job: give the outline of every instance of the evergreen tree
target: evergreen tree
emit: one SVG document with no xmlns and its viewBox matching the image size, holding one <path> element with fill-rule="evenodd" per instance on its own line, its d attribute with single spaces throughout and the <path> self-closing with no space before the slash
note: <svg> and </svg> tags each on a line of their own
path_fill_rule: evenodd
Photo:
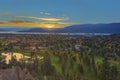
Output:
<svg viewBox="0 0 120 80">
<path fill-rule="evenodd" d="M 117 80 L 118 74 L 117 66 L 112 66 L 110 72 L 110 80 Z"/>
<path fill-rule="evenodd" d="M 82 64 L 78 64 L 78 70 L 82 75 L 84 72 L 84 70 Z"/>
<path fill-rule="evenodd" d="M 108 58 L 104 58 L 103 62 L 100 68 L 99 79 L 100 80 L 110 80 L 110 65 L 107 59 Z"/>
</svg>

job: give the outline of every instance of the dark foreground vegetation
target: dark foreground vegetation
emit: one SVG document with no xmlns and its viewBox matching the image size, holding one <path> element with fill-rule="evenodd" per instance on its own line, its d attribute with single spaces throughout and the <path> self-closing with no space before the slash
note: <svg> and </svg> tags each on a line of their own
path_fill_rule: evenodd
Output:
<svg viewBox="0 0 120 80">
<path fill-rule="evenodd" d="M 27 76 L 29 78 L 21 78 L 21 76 L 17 76 L 20 77 L 15 79 L 13 78 L 9 78 L 9 80 L 59 80 L 120 80 L 120 35 L 99 36 L 94 36 L 88 35 L 90 36 L 70 35 L 63 35 L 37 34 L 1 34 L 0 37 L 0 76 L 1 80 L 8 80 L 7 78 L 5 79 L 5 75 L 8 75 L 8 73 L 2 73 L 6 70 L 14 69 L 15 67 L 15 70 L 19 70 L 21 71 L 17 71 L 15 75 L 20 75 L 20 73 L 21 72 L 23 72 L 24 74 L 28 74 L 28 72 L 30 76 L 31 77 Z M 8 64 L 6 62 L 6 57 L 1 54 L 3 53 L 10 54 L 12 57 Z M 23 54 L 23 57 L 18 61 L 16 56 L 13 56 L 14 52 L 17 52 Z M 24 57 L 29 55 L 29 58 Z"/>
</svg>

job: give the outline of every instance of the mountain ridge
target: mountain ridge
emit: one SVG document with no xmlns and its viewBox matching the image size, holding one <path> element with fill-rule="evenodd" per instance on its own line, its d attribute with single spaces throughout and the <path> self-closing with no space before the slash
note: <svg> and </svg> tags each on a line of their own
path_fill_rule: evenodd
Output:
<svg viewBox="0 0 120 80">
<path fill-rule="evenodd" d="M 54 28 L 50 30 L 49 29 L 39 28 L 33 28 L 28 30 L 20 31 L 21 32 L 49 32 L 64 33 L 120 33 L 120 23 L 112 23 L 108 24 L 81 24 L 73 25 L 62 28 Z"/>
<path fill-rule="evenodd" d="M 3 32 L 1 31 L 5 32 L 9 31 L 18 32 L 41 32 L 39 33 L 48 32 L 65 33 L 120 33 L 120 23 L 113 23 L 105 24 L 102 23 L 98 24 L 79 24 L 63 27 L 65 28 L 51 28 L 53 29 L 45 28 L 18 28 L 14 27 L 10 28 L 0 28 L 0 32 Z"/>
</svg>

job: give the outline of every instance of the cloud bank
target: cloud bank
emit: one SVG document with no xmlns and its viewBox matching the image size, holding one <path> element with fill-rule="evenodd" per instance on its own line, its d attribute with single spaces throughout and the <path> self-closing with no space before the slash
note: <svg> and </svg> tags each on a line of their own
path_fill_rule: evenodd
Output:
<svg viewBox="0 0 120 80">
<path fill-rule="evenodd" d="M 14 27 L 12 26 L 17 27 L 32 27 L 47 28 L 62 28 L 66 26 L 68 26 L 73 24 L 75 23 L 67 21 L 70 19 L 67 17 L 47 17 L 49 16 L 44 17 L 30 16 L 12 16 L 13 18 L 4 20 L 1 19 L 3 18 L 0 18 L 0 27 Z M 7 11 L 5 14 L 4 12 L 4 16 L 1 17 L 12 17 L 11 16 Z M 50 13 L 45 13 L 47 12 L 43 13 L 45 12 L 40 12 L 40 14 L 51 15 L 53 14 Z"/>
</svg>

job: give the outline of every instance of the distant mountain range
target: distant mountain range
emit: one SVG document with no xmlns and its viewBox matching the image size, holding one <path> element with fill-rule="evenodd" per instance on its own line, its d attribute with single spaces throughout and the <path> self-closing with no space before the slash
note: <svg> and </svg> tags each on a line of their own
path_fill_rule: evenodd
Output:
<svg viewBox="0 0 120 80">
<path fill-rule="evenodd" d="M 120 23 L 111 23 L 109 24 L 80 24 L 76 25 L 68 26 L 64 28 L 57 28 L 51 29 L 37 28 L 24 28 L 20 29 L 19 27 L 19 29 L 15 28 L 12 28 L 8 30 L 7 28 L 5 29 L 1 28 L 3 29 L 0 29 L 0 31 L 6 31 L 4 30 L 8 31 L 13 30 L 11 31 L 22 32 L 51 32 L 66 33 L 120 33 Z"/>
<path fill-rule="evenodd" d="M 0 32 L 17 32 L 25 30 L 29 30 L 31 28 L 22 28 L 12 27 L 8 27 L 10 28 L 6 27 L 4 28 L 3 26 L 1 29 L 0 27 Z"/>
<path fill-rule="evenodd" d="M 112 23 L 110 24 L 88 24 L 78 25 L 74 25 L 66 27 L 60 30 L 59 29 L 54 31 L 58 32 L 71 33 L 120 33 L 120 23 Z"/>
</svg>

